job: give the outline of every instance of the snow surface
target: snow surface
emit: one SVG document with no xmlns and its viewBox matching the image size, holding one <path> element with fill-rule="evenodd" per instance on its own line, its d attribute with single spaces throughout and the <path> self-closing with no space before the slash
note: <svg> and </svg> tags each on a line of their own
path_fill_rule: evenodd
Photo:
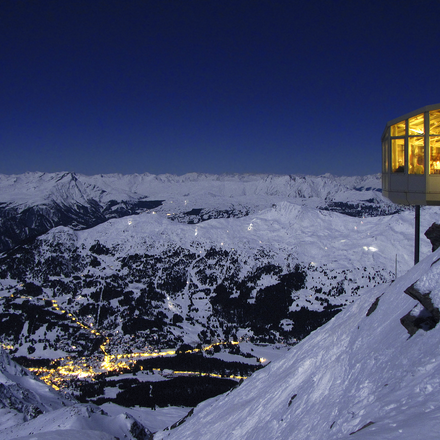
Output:
<svg viewBox="0 0 440 440">
<path fill-rule="evenodd" d="M 115 440 L 115 437 L 104 432 L 95 431 L 89 430 L 82 430 L 64 429 L 62 430 L 57 430 L 57 431 L 33 433 L 32 434 L 18 437 L 15 437 L 16 440 L 75 440 L 79 439 L 84 440 Z"/>
<path fill-rule="evenodd" d="M 208 327 L 212 314 L 211 303 L 205 294 L 207 290 L 212 294 L 213 287 L 200 278 L 200 266 L 203 265 L 203 275 L 213 275 L 216 284 L 223 280 L 230 265 L 212 264 L 209 269 L 204 255 L 213 247 L 233 253 L 240 261 L 242 278 L 255 267 L 266 264 L 278 265 L 285 274 L 297 263 L 301 263 L 307 271 L 306 287 L 294 295 L 291 311 L 303 308 L 322 312 L 324 304 L 316 295 L 317 291 L 329 292 L 340 284 L 344 292 L 339 296 L 327 296 L 331 305 L 344 305 L 373 284 L 392 279 L 397 262 L 398 274 L 403 273 L 413 265 L 413 234 L 414 214 L 409 209 L 394 215 L 371 217 L 352 217 L 335 212 L 317 209 L 329 194 L 353 202 L 374 192 L 359 189 L 377 185 L 377 177 L 337 179 L 330 176 L 300 178 L 292 176 L 239 176 L 173 177 L 165 180 L 144 176 L 140 181 L 151 182 L 150 195 L 154 188 L 168 200 L 162 211 L 145 213 L 112 219 L 89 229 L 77 231 L 65 226 L 59 226 L 40 236 L 35 242 L 35 262 L 40 263 L 60 258 L 69 265 L 66 256 L 82 258 L 87 267 L 73 276 L 90 275 L 96 279 L 96 285 L 111 276 L 130 281 L 129 267 L 122 268 L 123 257 L 134 255 L 164 255 L 172 249 L 182 247 L 194 256 L 194 262 L 184 267 L 189 285 L 198 287 L 201 294 L 194 294 L 191 298 L 187 290 L 168 298 L 164 312 L 170 321 L 175 313 L 194 321 L 194 325 L 183 325 L 169 330 L 170 338 L 162 348 L 175 348 L 171 340 L 180 337 L 184 343 L 198 344 L 200 333 Z M 184 195 L 197 193 L 202 206 L 219 204 L 223 206 L 241 200 L 251 207 L 254 214 L 237 218 L 217 218 L 194 224 L 171 221 L 166 208 L 179 204 L 184 205 Z M 4 340 L 17 348 L 16 356 L 27 356 L 30 343 L 35 350 L 34 357 L 56 358 L 71 354 L 77 344 L 70 341 L 56 347 L 51 342 L 60 334 L 56 327 L 44 337 L 47 326 L 42 326 L 37 334 L 28 337 L 28 329 L 24 329 L 16 341 Z M 71 305 L 71 292 L 55 294 L 59 306 L 74 314 L 85 304 L 90 304 L 91 293 L 97 288 L 85 287 L 84 282 L 80 294 Z M 89 183 L 94 181 L 93 191 L 111 180 L 113 186 L 120 180 L 121 188 L 138 188 L 134 177 L 114 176 L 94 176 Z M 88 266 L 90 248 L 97 242 L 110 249 L 111 255 L 98 255 L 99 267 Z M 20 285 L 24 280 L 0 279 L 0 295 L 20 294 Z M 439 208 L 430 207 L 422 210 L 421 227 L 425 231 L 438 216 Z M 276 282 L 272 274 L 261 278 L 253 290 L 249 302 L 255 301 L 257 291 Z M 27 269 L 26 280 L 40 284 L 43 273 L 32 274 L 35 264 Z M 429 240 L 421 236 L 421 257 L 432 252 Z M 43 298 L 55 298 L 54 290 L 46 281 Z M 78 183 L 71 174 L 58 176 L 57 186 L 65 181 Z M 50 280 L 60 279 L 67 285 L 74 282 L 73 277 L 49 275 Z M 129 288 L 137 295 L 144 286 L 140 283 L 130 283 Z M 116 343 L 107 345 L 113 354 L 126 348 Z M 41 179 L 54 191 L 53 177 L 43 175 Z M 121 334 L 122 317 L 111 328 L 112 332 Z M 121 312 L 117 298 L 108 302 L 115 310 L 115 315 Z M 182 192 L 181 197 L 173 200 L 171 191 Z M 292 326 L 292 322 L 287 319 L 282 325 L 287 330 Z M 21 190 L 32 201 L 32 191 L 27 191 Z M 224 335 L 218 330 L 215 337 L 221 341 Z M 9 192 L 6 182 L 11 182 L 11 176 L 2 183 Z M 348 183 L 360 190 L 347 190 Z M 161 281 L 159 269 L 154 283 Z M 33 173 L 32 180 L 34 186 L 38 180 Z M 260 210 L 256 209 L 258 204 L 267 206 Z M 27 176 L 16 176 L 23 180 Z M 247 329 L 236 329 L 239 333 Z M 119 192 L 111 196 L 119 197 Z"/>
<path fill-rule="evenodd" d="M 178 428 L 156 434 L 154 439 L 192 439 L 315 439 L 373 439 L 390 440 L 439 439 L 440 428 L 440 326 L 427 332 L 420 330 L 411 338 L 399 320 L 418 303 L 404 293 L 405 289 L 428 273 L 432 263 L 440 257 L 440 250 L 426 258 L 389 286 L 383 285 L 369 290 L 328 323 L 311 334 L 281 358 L 256 373 L 239 387 L 226 395 L 200 404 L 190 418 Z M 378 308 L 367 316 L 367 312 L 378 297 Z M 440 283 L 440 275 L 436 272 L 436 284 Z"/>
<path fill-rule="evenodd" d="M 302 307 L 320 311 L 323 307 L 315 293 L 319 287 L 325 292 L 339 283 L 343 283 L 344 292 L 341 296 L 329 297 L 331 304 L 347 304 L 372 284 L 392 279 L 397 262 L 398 274 L 405 272 L 413 265 L 413 233 L 414 215 L 410 210 L 388 216 L 361 218 L 348 216 L 333 212 L 319 210 L 284 201 L 249 217 L 214 219 L 195 225 L 172 222 L 163 214 L 144 213 L 126 218 L 113 219 L 90 229 L 78 231 L 62 226 L 54 228 L 37 239 L 38 249 L 37 261 L 43 261 L 50 257 L 57 245 L 63 245 L 63 255 L 69 255 L 78 249 L 77 253 L 87 253 L 93 244 L 98 242 L 112 250 L 113 255 L 99 255 L 100 266 L 96 268 L 87 267 L 87 274 L 104 278 L 119 275 L 129 277 L 128 269 L 120 267 L 124 257 L 130 255 L 160 255 L 177 246 L 187 249 L 197 257 L 187 271 L 188 282 L 202 286 L 197 270 L 198 259 L 203 260 L 205 254 L 212 246 L 236 253 L 243 262 L 243 267 L 250 268 L 265 261 L 278 265 L 285 270 L 298 262 L 307 267 L 308 274 L 305 288 L 295 293 L 291 310 L 298 310 Z M 195 324 L 173 328 L 174 336 L 179 335 L 185 343 L 194 344 L 199 342 L 199 334 L 210 325 L 207 321 L 211 315 L 209 299 L 195 295 L 191 298 L 185 292 L 167 298 L 167 306 L 164 310 L 171 320 L 174 313 L 181 313 L 183 317 L 189 315 L 194 318 Z M 426 230 L 438 216 L 439 208 L 422 209 L 421 229 Z M 44 349 L 46 339 L 41 343 L 33 343 L 34 356 L 59 358 L 64 354 Z M 55 297 L 60 306 L 75 313 L 75 308 L 83 304 L 83 298 L 69 305 L 70 294 Z M 430 254 L 431 246 L 426 237 L 421 238 L 421 256 Z M 16 354 L 26 356 L 29 343 L 22 337 Z M 261 279 L 259 288 L 272 284 L 274 280 L 270 276 Z M 107 346 L 114 353 L 123 348 L 118 344 Z M 3 290 L 13 293 L 9 278 Z M 45 287 L 45 295 L 50 298 L 53 289 Z M 118 326 L 112 329 L 115 333 L 121 331 L 121 318 Z M 260 250 L 270 254 L 270 258 L 261 257 Z M 81 296 L 89 297 L 88 290 L 84 289 Z M 139 288 L 133 284 L 129 287 L 138 293 Z M 216 278 L 221 279 L 225 276 L 219 272 Z M 292 322 L 284 322 L 287 330 Z M 170 341 L 167 348 L 175 348 Z M 211 270 L 223 270 L 217 266 Z M 72 343 L 62 348 L 69 349 Z M 251 299 L 255 299 L 256 288 Z M 20 282 L 16 280 L 17 290 Z M 217 338 L 223 339 L 220 333 Z"/>
<path fill-rule="evenodd" d="M 185 417 L 192 408 L 180 407 L 168 407 L 152 409 L 139 407 L 127 408 L 111 403 L 106 403 L 100 406 L 110 415 L 115 416 L 125 412 L 130 414 L 134 417 L 151 431 L 154 432 L 164 429 Z"/>
<path fill-rule="evenodd" d="M 119 438 L 133 439 L 133 436 L 129 432 L 131 420 L 124 414 L 120 414 L 114 417 L 110 416 L 97 407 L 90 405 L 77 404 L 73 406 L 45 413 L 32 420 L 10 428 L 0 430 L 0 439 L 13 439 L 20 438 L 33 439 L 31 438 L 44 439 L 49 438 L 70 440 L 83 438 L 87 439 L 103 439 L 103 440 Z"/>
</svg>

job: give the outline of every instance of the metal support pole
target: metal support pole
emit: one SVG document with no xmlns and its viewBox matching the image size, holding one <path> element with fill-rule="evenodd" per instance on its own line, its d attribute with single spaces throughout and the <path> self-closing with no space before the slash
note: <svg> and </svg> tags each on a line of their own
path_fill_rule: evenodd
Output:
<svg viewBox="0 0 440 440">
<path fill-rule="evenodd" d="M 415 266 L 419 261 L 420 251 L 420 205 L 416 205 L 415 208 L 415 236 L 414 257 L 414 262 Z"/>
</svg>

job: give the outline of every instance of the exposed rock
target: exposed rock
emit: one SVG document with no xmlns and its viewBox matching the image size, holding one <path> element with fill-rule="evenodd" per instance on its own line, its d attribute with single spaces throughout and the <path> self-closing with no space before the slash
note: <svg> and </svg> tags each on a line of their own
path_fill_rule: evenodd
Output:
<svg viewBox="0 0 440 440">
<path fill-rule="evenodd" d="M 414 299 L 420 302 L 420 303 L 432 316 L 436 324 L 440 321 L 440 310 L 434 305 L 429 293 L 422 293 L 415 287 L 415 283 L 409 287 L 404 292 Z"/>
<path fill-rule="evenodd" d="M 406 315 L 401 318 L 401 323 L 407 330 L 410 336 L 413 336 L 419 329 L 423 329 L 424 331 L 428 331 L 434 328 L 440 320 L 440 311 L 434 304 L 430 296 L 431 292 L 423 293 L 415 287 L 417 283 L 415 283 L 408 287 L 404 292 L 420 303 L 415 307 Z"/>
<path fill-rule="evenodd" d="M 58 394 L 33 376 L 32 374 L 14 362 L 6 351 L 0 348 L 0 409 L 4 409 L 12 414 L 15 414 L 18 421 L 25 422 L 33 419 L 43 413 L 68 405 L 72 405 L 75 401 L 71 396 Z"/>
<path fill-rule="evenodd" d="M 367 428 L 368 427 L 374 424 L 376 422 L 370 421 L 364 425 L 359 429 L 355 431 L 350 433 L 349 435 L 351 435 L 355 434 L 360 431 Z"/>
<path fill-rule="evenodd" d="M 0 408 L 5 408 L 10 411 L 15 411 L 23 415 L 23 421 L 27 421 L 36 417 L 40 414 L 42 414 L 42 410 L 37 406 L 37 402 L 33 399 L 34 397 L 29 392 L 19 385 L 11 383 L 7 385 L 0 383 Z"/>
<path fill-rule="evenodd" d="M 408 314 L 402 317 L 400 321 L 402 325 L 406 328 L 410 336 L 412 336 L 420 329 L 427 331 L 433 329 L 437 324 L 433 316 L 420 304 L 419 304 L 411 310 Z"/>
<path fill-rule="evenodd" d="M 372 304 L 368 310 L 366 314 L 367 317 L 371 315 L 376 309 L 379 303 L 380 298 L 382 295 L 376 298 L 376 299 Z"/>
<path fill-rule="evenodd" d="M 440 224 L 438 224 L 434 222 L 425 232 L 424 234 L 430 241 L 432 245 L 432 252 L 433 252 L 440 247 Z"/>
<path fill-rule="evenodd" d="M 153 438 L 153 434 L 131 415 L 127 413 L 124 413 L 120 415 L 131 425 L 129 431 L 132 436 L 137 440 L 152 440 Z"/>
<path fill-rule="evenodd" d="M 297 397 L 297 394 L 294 394 L 290 399 L 288 404 L 289 408 L 295 398 Z"/>
<path fill-rule="evenodd" d="M 191 408 L 187 415 L 186 415 L 181 419 L 176 422 L 170 427 L 166 428 L 165 431 L 176 428 L 185 422 L 188 418 L 192 416 L 194 412 L 194 408 Z"/>
</svg>

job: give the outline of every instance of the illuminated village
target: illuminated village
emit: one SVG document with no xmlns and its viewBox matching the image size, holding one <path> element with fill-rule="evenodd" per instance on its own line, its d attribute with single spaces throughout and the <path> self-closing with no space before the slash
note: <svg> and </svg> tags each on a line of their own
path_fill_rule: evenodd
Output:
<svg viewBox="0 0 440 440">
<path fill-rule="evenodd" d="M 48 367 L 28 367 L 31 371 L 47 384 L 58 390 L 65 387 L 67 382 L 72 379 L 85 379 L 93 381 L 96 376 L 105 373 L 112 373 L 113 376 L 130 372 L 134 369 L 138 360 L 149 358 L 176 356 L 176 350 L 168 350 L 160 351 L 151 347 L 150 351 L 130 353 L 119 353 L 125 349 L 121 338 L 113 338 L 113 341 L 92 327 L 83 323 L 69 311 L 60 308 L 56 300 L 42 298 L 41 301 L 49 301 L 53 309 L 69 317 L 71 321 L 97 338 L 105 340 L 99 346 L 101 353 L 88 357 L 80 357 L 70 356 L 54 359 Z M 168 377 L 179 376 L 205 376 L 238 380 L 246 379 L 247 376 L 225 375 L 195 371 L 164 370 L 165 372 L 155 368 L 151 371 L 157 374 L 164 374 Z M 212 351 L 215 346 L 230 345 L 238 345 L 239 341 L 230 341 L 228 342 L 217 342 L 201 348 L 193 348 L 182 352 L 187 354 Z M 9 351 L 13 351 L 13 345 L 2 344 L 3 348 Z M 261 357 L 258 361 L 263 365 L 266 360 Z M 109 353 L 109 346 L 112 342 L 111 350 L 118 353 Z M 36 299 L 28 297 L 20 297 L 24 299 Z"/>
</svg>

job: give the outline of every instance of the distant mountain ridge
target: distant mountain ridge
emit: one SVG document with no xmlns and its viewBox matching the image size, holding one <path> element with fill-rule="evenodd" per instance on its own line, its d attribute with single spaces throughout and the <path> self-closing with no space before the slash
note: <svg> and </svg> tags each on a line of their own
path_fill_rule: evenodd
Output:
<svg viewBox="0 0 440 440">
<path fill-rule="evenodd" d="M 192 175 L 176 176 L 131 175 L 83 176 L 70 173 L 30 173 L 18 176 L 0 176 L 1 211 L 0 230 L 17 234 L 6 239 L 7 250 L 0 255 L 0 342 L 20 364 L 46 375 L 84 401 L 109 405 L 120 402 L 142 402 L 146 394 L 153 408 L 167 390 L 169 399 L 195 393 L 187 379 L 167 377 L 191 365 L 194 373 L 208 371 L 223 378 L 209 378 L 213 392 L 221 387 L 212 382 L 231 380 L 234 384 L 263 365 L 264 354 L 292 348 L 314 330 L 363 297 L 371 287 L 387 284 L 413 266 L 414 216 L 411 207 L 403 209 L 382 198 L 379 176 L 338 178 L 333 176 Z M 54 411 L 66 432 L 76 439 L 77 432 L 70 432 L 78 417 L 89 427 L 94 426 L 105 432 L 99 408 L 73 405 Z M 23 432 L 12 428 L 1 431 L 8 439 L 14 429 L 23 436 L 38 429 L 42 434 L 52 414 L 44 412 L 33 421 L 23 421 L 20 399 L 16 405 Z M 439 217 L 439 207 L 422 208 L 421 225 L 422 232 Z M 408 328 L 418 328 L 423 311 L 417 310 L 412 315 L 405 311 Z M 300 402 L 300 394 L 290 387 L 287 409 Z M 431 254 L 431 244 L 422 235 L 421 256 Z M 115 422 L 118 428 L 133 423 L 126 416 Z M 353 433 L 368 424 L 347 424 Z M 368 311 L 378 302 L 368 295 Z M 163 351 L 166 356 L 155 361 L 153 356 Z M 331 421 L 347 423 L 345 415 Z M 188 350 L 192 353 L 188 359 L 179 356 Z M 180 379 L 181 389 L 177 390 L 174 379 Z M 339 346 L 336 338 L 328 346 Z M 123 368 L 114 364 L 122 358 Z M 164 388 L 154 387 L 158 379 Z M 105 435 L 84 438 L 112 438 Z"/>
<path fill-rule="evenodd" d="M 397 212 L 396 206 L 389 203 L 381 195 L 380 175 L 357 177 L 314 176 L 252 175 L 213 175 L 192 173 L 181 176 L 144 174 L 124 175 L 115 174 L 88 176 L 68 172 L 52 173 L 33 172 L 19 175 L 0 175 L 0 252 L 5 251 L 36 237 L 57 226 L 68 226 L 78 230 L 93 227 L 110 219 L 139 214 L 153 209 L 170 214 L 170 219 L 186 223 L 196 223 L 209 219 L 250 215 L 281 200 L 300 199 L 306 205 L 353 215 L 382 215 Z"/>
</svg>

